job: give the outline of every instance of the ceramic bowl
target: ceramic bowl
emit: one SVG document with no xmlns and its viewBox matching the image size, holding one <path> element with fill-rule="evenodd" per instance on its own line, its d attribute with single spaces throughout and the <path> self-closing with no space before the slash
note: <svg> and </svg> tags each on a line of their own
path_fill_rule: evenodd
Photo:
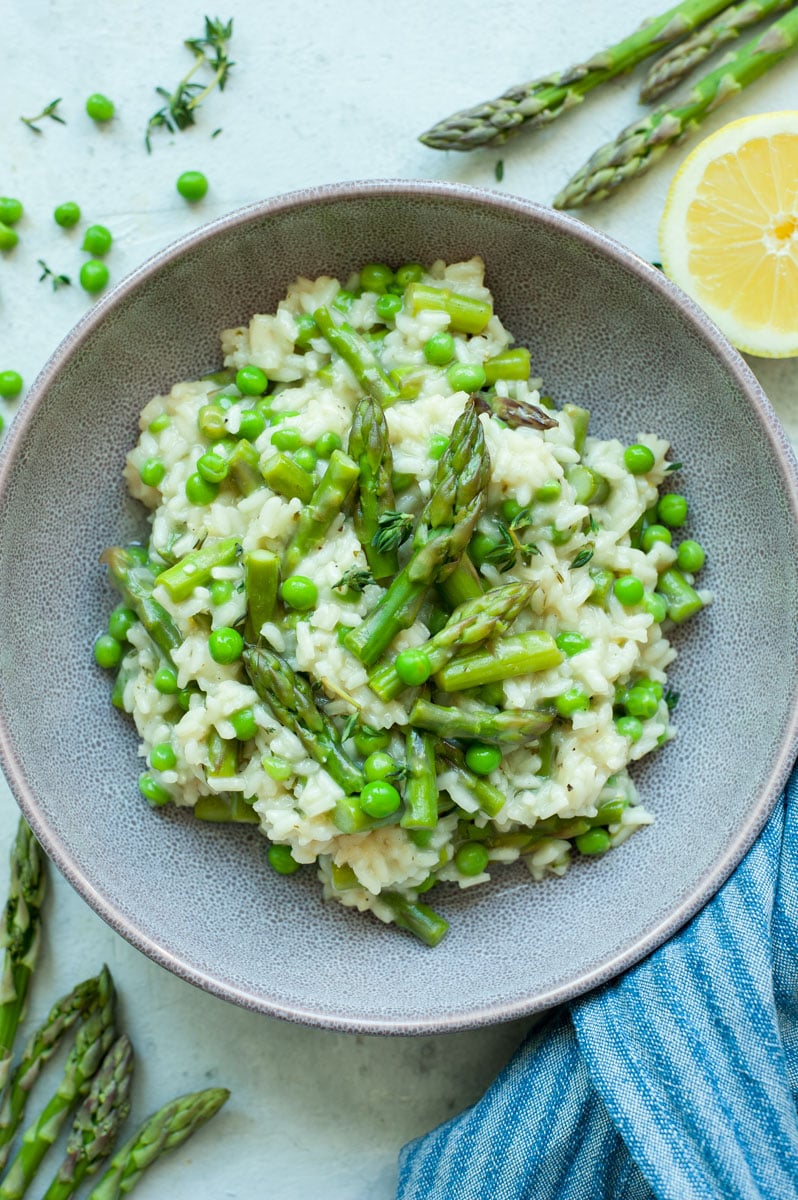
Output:
<svg viewBox="0 0 798 1200">
<path fill-rule="evenodd" d="M 152 959 L 214 994 L 266 1013 L 337 1029 L 398 1033 L 458 1030 L 542 1010 L 606 981 L 658 946 L 704 904 L 737 864 L 765 822 L 795 754 L 798 575 L 795 462 L 781 427 L 748 368 L 705 316 L 654 267 L 576 220 L 513 197 L 437 183 L 390 181 L 332 186 L 267 201 L 218 220 L 165 250 L 105 296 L 68 336 L 39 377 L 6 440 L 0 471 L 0 746 L 10 785 L 42 844 L 68 880 L 107 922 Z M 97 560 L 104 546 L 144 534 L 144 512 L 126 496 L 121 474 L 125 451 L 136 441 L 138 412 L 152 395 L 219 366 L 219 331 L 274 307 L 295 275 L 347 274 L 365 261 L 454 260 L 482 254 L 498 314 L 533 355 L 534 369 L 555 397 L 589 407 L 597 434 L 632 441 L 644 430 L 669 438 L 692 509 L 691 531 L 709 550 L 703 584 L 716 592 L 714 605 L 676 634 L 677 738 L 635 771 L 636 784 L 656 823 L 604 859 L 577 862 L 565 878 L 534 884 L 522 865 L 496 871 L 493 883 L 474 892 L 442 888 L 434 903 L 452 922 L 449 934 L 434 951 L 370 918 L 324 903 L 312 870 L 287 880 L 269 870 L 257 831 L 198 823 L 187 810 L 151 810 L 138 794 L 137 738 L 130 720 L 109 707 L 110 679 L 93 664 L 92 641 L 115 601 Z"/>
</svg>

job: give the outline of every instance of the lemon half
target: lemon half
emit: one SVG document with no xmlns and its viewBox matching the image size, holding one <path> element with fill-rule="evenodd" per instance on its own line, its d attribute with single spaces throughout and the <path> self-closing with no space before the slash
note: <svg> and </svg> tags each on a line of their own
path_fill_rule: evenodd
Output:
<svg viewBox="0 0 798 1200">
<path fill-rule="evenodd" d="M 671 183 L 659 232 L 661 260 L 666 274 L 700 304 L 735 346 L 749 354 L 766 357 L 798 356 L 798 110 L 756 115 L 730 123 L 702 141 L 686 160 Z"/>
</svg>

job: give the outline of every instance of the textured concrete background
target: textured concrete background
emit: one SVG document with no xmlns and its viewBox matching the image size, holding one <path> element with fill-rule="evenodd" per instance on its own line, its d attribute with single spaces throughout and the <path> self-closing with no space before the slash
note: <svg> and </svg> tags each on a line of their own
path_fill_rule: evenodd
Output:
<svg viewBox="0 0 798 1200">
<path fill-rule="evenodd" d="M 87 7 L 76 0 L 31 0 L 3 11 L 4 61 L 0 89 L 0 194 L 19 196 L 27 206 L 18 248 L 0 261 L 0 368 L 15 367 L 30 381 L 90 301 L 77 285 L 57 292 L 38 280 L 37 258 L 76 279 L 81 261 L 81 231 L 60 231 L 49 215 L 62 200 L 78 200 L 86 219 L 109 225 L 117 240 L 107 262 L 116 280 L 183 232 L 241 205 L 304 185 L 371 177 L 435 178 L 492 186 L 546 203 L 588 154 L 636 115 L 636 75 L 615 83 L 544 132 L 468 156 L 443 155 L 420 146 L 414 136 L 440 116 L 549 70 L 560 68 L 624 35 L 651 11 L 642 0 L 575 0 L 565 5 L 496 0 L 489 6 L 469 0 L 404 0 L 400 6 L 356 0 L 279 5 L 240 0 L 217 14 L 235 17 L 234 68 L 224 95 L 214 94 L 200 112 L 197 127 L 181 135 L 155 134 L 150 158 L 142 145 L 147 118 L 158 106 L 154 85 L 173 86 L 191 63 L 181 39 L 201 34 L 204 9 L 185 0 L 156 5 L 136 0 Z M 158 1167 L 136 1192 L 142 1200 L 246 1200 L 268 1196 L 291 1200 L 324 1194 L 327 1200 L 385 1200 L 393 1194 L 396 1154 L 401 1144 L 475 1101 L 525 1033 L 525 1021 L 465 1034 L 402 1040 L 347 1036 L 297 1027 L 238 1010 L 195 990 L 149 962 L 109 930 L 59 877 L 53 879 L 47 915 L 47 934 L 28 1027 L 72 984 L 108 961 L 121 991 L 123 1020 L 139 1050 L 134 1113 L 139 1117 L 179 1091 L 221 1082 L 233 1088 L 233 1098 L 208 1131 Z M 588 220 L 650 259 L 657 259 L 656 231 L 669 181 L 692 141 L 615 200 L 585 214 Z M 798 61 L 788 62 L 705 122 L 706 133 L 739 116 L 794 105 Z M 793 361 L 751 363 L 794 439 L 798 436 L 798 372 Z M 203 203 L 188 207 L 174 191 L 174 179 L 185 169 L 201 169 L 211 182 Z M 108 128 L 96 128 L 83 112 L 84 97 L 97 90 L 116 100 L 118 117 Z M 60 96 L 66 127 L 47 122 L 38 138 L 16 120 Z M 0 854 L 4 862 L 16 822 L 15 804 L 0 776 Z M 493 169 L 503 159 L 504 181 L 497 185 Z"/>
</svg>

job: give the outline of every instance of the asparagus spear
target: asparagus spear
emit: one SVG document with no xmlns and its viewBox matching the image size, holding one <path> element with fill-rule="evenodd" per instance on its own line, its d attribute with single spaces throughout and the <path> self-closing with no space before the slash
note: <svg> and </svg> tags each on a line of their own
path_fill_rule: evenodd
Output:
<svg viewBox="0 0 798 1200">
<path fill-rule="evenodd" d="M 557 427 L 558 421 L 537 406 L 514 399 L 493 394 L 494 395 L 480 395 L 476 400 L 478 411 L 491 414 L 502 420 L 511 428 L 528 427 L 541 430 Z"/>
<path fill-rule="evenodd" d="M 492 642 L 489 648 L 481 648 L 469 654 L 458 655 L 436 672 L 436 682 L 443 691 L 452 692 L 477 687 L 536 671 L 546 670 L 562 662 L 563 656 L 551 635 L 541 630 L 529 631 Z"/>
<path fill-rule="evenodd" d="M 152 592 L 155 582 L 153 573 L 130 548 L 112 547 L 102 553 L 100 560 L 108 566 L 110 575 L 126 602 L 134 611 L 156 645 L 171 664 L 171 652 L 182 644 L 182 637 L 176 623 L 160 603 L 153 599 Z"/>
<path fill-rule="evenodd" d="M 238 793 L 233 793 L 228 795 L 224 794 L 200 796 L 195 803 L 193 809 L 195 817 L 200 820 L 211 822 L 259 823 L 258 815 L 252 806 Z"/>
<path fill-rule="evenodd" d="M 399 389 L 384 370 L 374 352 L 365 339 L 346 322 L 337 325 L 328 308 L 322 307 L 315 311 L 314 318 L 319 329 L 333 351 L 347 363 L 364 391 L 382 406 L 390 405 L 399 399 Z"/>
<path fill-rule="evenodd" d="M 343 507 L 359 476 L 358 465 L 340 449 L 332 452 L 326 472 L 316 487 L 308 504 L 302 511 L 295 531 L 285 551 L 283 559 L 286 574 L 292 573 L 303 558 L 320 544 Z"/>
<path fill-rule="evenodd" d="M 92 977 L 76 986 L 71 992 L 57 1001 L 40 1027 L 27 1042 L 20 1061 L 9 1079 L 0 1110 L 0 1170 L 4 1167 L 8 1157 L 11 1141 L 23 1117 L 28 1097 L 44 1066 L 55 1052 L 66 1033 L 96 1005 L 99 993 L 100 977 Z"/>
<path fill-rule="evenodd" d="M 419 647 L 429 658 L 431 675 L 438 672 L 465 647 L 479 643 L 499 635 L 507 629 L 527 602 L 532 592 L 531 586 L 520 583 L 512 583 L 495 588 L 473 600 L 466 601 L 453 612 L 444 628 Z M 389 663 L 373 672 L 369 682 L 372 689 L 385 702 L 398 696 L 403 686 L 394 664 Z"/>
<path fill-rule="evenodd" d="M 464 755 L 461 750 L 447 743 L 439 742 L 436 747 L 436 756 L 442 773 L 451 771 L 462 785 L 473 795 L 481 811 L 491 818 L 497 816 L 504 805 L 506 796 L 486 779 L 471 772 L 466 765 Z"/>
<path fill-rule="evenodd" d="M 259 455 L 256 449 L 248 439 L 240 438 L 227 459 L 228 477 L 242 495 L 247 497 L 264 485 L 264 479 L 259 467 Z"/>
<path fill-rule="evenodd" d="M 459 112 L 437 124 L 419 138 L 423 143 L 435 149 L 467 151 L 488 144 L 501 144 L 522 127 L 535 128 L 547 124 L 582 101 L 591 90 L 631 68 L 644 59 L 683 37 L 728 6 L 728 0 L 684 0 L 673 8 L 647 22 L 633 34 L 589 59 L 562 72 L 511 88 L 499 98 Z"/>
<path fill-rule="evenodd" d="M 66 1146 L 66 1155 L 42 1200 L 67 1200 L 74 1195 L 86 1177 L 95 1173 L 103 1160 L 110 1154 L 115 1140 L 130 1111 L 129 1093 L 132 1080 L 133 1062 L 133 1047 L 127 1035 L 123 1034 L 110 1048 L 92 1082 L 91 1088 L 75 1119 L 72 1132 Z"/>
<path fill-rule="evenodd" d="M 468 710 L 438 705 L 420 697 L 414 704 L 409 715 L 409 724 L 435 733 L 439 738 L 473 740 L 495 744 L 521 744 L 537 737 L 549 727 L 553 719 L 551 715 L 543 711 L 514 709 L 496 711 L 483 706 L 475 706 Z"/>
<path fill-rule="evenodd" d="M 707 114 L 754 81 L 798 47 L 798 9 L 792 9 L 766 29 L 764 33 L 748 42 L 715 70 L 698 80 L 682 102 L 671 107 L 664 105 L 622 130 L 615 140 L 600 148 L 555 197 L 554 206 L 561 209 L 578 207 L 605 199 L 625 182 L 647 171 L 663 156 L 670 146 L 679 142 L 700 123 Z"/>
<path fill-rule="evenodd" d="M 25 1132 L 19 1149 L 0 1185 L 0 1200 L 20 1200 L 27 1190 L 44 1156 L 58 1137 L 63 1124 L 77 1100 L 88 1092 L 92 1079 L 114 1038 L 115 989 L 108 968 L 104 967 L 99 978 L 97 1002 L 78 1032 L 74 1045 L 68 1057 L 61 1083 L 33 1125 Z"/>
<path fill-rule="evenodd" d="M 490 300 L 481 300 L 455 292 L 445 287 L 428 285 L 416 282 L 409 285 L 405 292 L 405 302 L 414 314 L 429 309 L 445 312 L 449 318 L 449 324 L 452 329 L 471 334 L 479 334 L 485 329 L 492 316 L 492 306 Z"/>
<path fill-rule="evenodd" d="M 394 494 L 391 481 L 393 464 L 387 423 L 382 408 L 372 397 L 367 395 L 360 400 L 354 412 L 348 443 L 348 454 L 359 466 L 357 498 L 353 515 L 355 530 L 366 554 L 373 578 L 378 581 L 395 575 L 398 570 L 397 546 L 387 550 L 382 548 L 385 538 L 379 540 L 381 516 L 394 511 Z"/>
<path fill-rule="evenodd" d="M 394 923 L 399 927 L 412 933 L 427 945 L 434 948 L 448 931 L 449 923 L 422 901 L 413 902 L 398 893 L 383 891 L 379 899 L 391 909 Z"/>
<path fill-rule="evenodd" d="M 741 31 L 769 16 L 791 7 L 794 0 L 745 0 L 732 5 L 654 62 L 643 81 L 640 93 L 640 100 L 649 104 L 674 87 L 707 57 L 725 43 L 736 38 Z"/>
<path fill-rule="evenodd" d="M 668 617 L 675 623 L 681 623 L 699 611 L 703 607 L 703 603 L 694 588 L 689 584 L 680 571 L 671 567 L 660 576 L 656 590 L 664 596 L 668 604 Z"/>
<path fill-rule="evenodd" d="M 407 777 L 405 787 L 405 810 L 399 823 L 404 827 L 411 829 L 435 829 L 438 818 L 438 791 L 435 755 L 435 737 L 409 726 L 406 737 L 406 755 Z"/>
<path fill-rule="evenodd" d="M 13 1047 L 18 1027 L 25 1014 L 31 978 L 35 965 L 40 944 L 41 908 L 46 890 L 47 880 L 44 855 L 24 818 L 20 817 L 15 840 L 11 848 L 9 891 L 0 926 L 0 943 L 4 950 L 2 981 L 0 985 L 0 1089 L 4 1088 L 8 1080 Z"/>
<path fill-rule="evenodd" d="M 145 1170 L 165 1152 L 181 1145 L 219 1110 L 229 1097 L 229 1090 L 222 1088 L 210 1088 L 203 1091 L 187 1094 L 168 1103 L 147 1119 L 130 1140 L 113 1156 L 109 1168 L 89 1195 L 88 1200 L 120 1200 L 134 1189 Z"/>
<path fill-rule="evenodd" d="M 298 736 L 310 757 L 321 764 L 347 794 L 359 793 L 365 783 L 361 770 L 347 757 L 341 746 L 335 725 L 317 708 L 309 683 L 298 674 L 277 654 L 263 647 L 257 648 L 250 646 L 244 649 L 243 658 L 245 669 L 252 685 L 260 697 L 269 707 L 278 721 Z"/>
<path fill-rule="evenodd" d="M 187 599 L 198 585 L 206 586 L 211 580 L 213 567 L 231 565 L 241 551 L 240 543 L 236 537 L 207 541 L 198 549 L 191 552 L 159 574 L 155 580 L 155 584 L 164 586 L 172 600 L 177 602 Z"/>
<path fill-rule="evenodd" d="M 252 642 L 257 641 L 264 623 L 271 620 L 276 603 L 279 580 L 279 561 L 277 556 L 265 550 L 255 549 L 246 556 L 245 565 L 245 586 L 247 602 L 247 614 L 245 632 L 246 639 Z"/>
<path fill-rule="evenodd" d="M 374 610 L 345 637 L 344 645 L 364 663 L 370 666 L 383 653 L 400 629 L 409 627 L 416 618 L 428 589 L 434 582 L 446 578 L 456 567 L 466 548 L 486 502 L 486 488 L 490 475 L 490 461 L 478 415 L 473 402 L 469 402 L 454 426 L 448 447 L 439 462 L 430 499 L 421 514 L 415 531 L 411 558 L 385 592 Z"/>
<path fill-rule="evenodd" d="M 304 504 L 309 503 L 315 487 L 312 475 L 283 453 L 277 453 L 268 459 L 262 469 L 263 478 L 270 489 L 276 493 L 288 499 L 297 498 Z"/>
</svg>

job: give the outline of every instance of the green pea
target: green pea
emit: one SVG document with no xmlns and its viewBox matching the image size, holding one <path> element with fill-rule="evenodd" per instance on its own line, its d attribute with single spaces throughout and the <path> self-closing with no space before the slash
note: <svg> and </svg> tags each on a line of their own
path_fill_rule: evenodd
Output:
<svg viewBox="0 0 798 1200">
<path fill-rule="evenodd" d="M 343 313 L 347 313 L 356 299 L 355 293 L 346 289 L 340 289 L 333 300 L 332 305 L 335 309 Z"/>
<path fill-rule="evenodd" d="M 158 783 L 155 779 L 148 771 L 139 776 L 139 788 L 142 796 L 153 806 L 162 806 L 170 802 L 172 798 L 168 790 Z"/>
<path fill-rule="evenodd" d="M 139 471 L 141 480 L 146 486 L 157 487 L 162 481 L 166 473 L 166 469 L 164 463 L 156 457 L 152 457 L 145 460 L 142 464 Z"/>
<path fill-rule="evenodd" d="M 574 841 L 577 851 L 586 856 L 590 856 L 602 854 L 610 848 L 611 842 L 610 836 L 606 830 L 601 828 L 594 828 L 576 837 Z"/>
<path fill-rule="evenodd" d="M 250 707 L 246 707 L 233 714 L 230 718 L 236 737 L 242 741 L 247 741 L 255 737 L 258 727 L 255 716 L 254 710 Z"/>
<path fill-rule="evenodd" d="M 197 459 L 197 471 L 204 481 L 217 485 L 225 479 L 228 473 L 228 465 L 225 459 L 214 451 L 207 451 Z"/>
<path fill-rule="evenodd" d="M 643 727 L 642 723 L 637 717 L 630 715 L 625 715 L 616 718 L 615 723 L 617 730 L 621 735 L 630 739 L 633 743 L 638 741 L 642 735 L 643 731 Z"/>
<path fill-rule="evenodd" d="M 295 345 L 302 349 L 307 348 L 313 338 L 319 336 L 319 332 L 318 327 L 312 314 L 302 312 L 296 318 L 296 324 Z"/>
<path fill-rule="evenodd" d="M 485 846 L 478 842 L 466 842 L 457 849 L 454 858 L 454 863 L 458 871 L 465 876 L 472 877 L 482 874 L 485 870 L 489 861 L 489 855 Z"/>
<path fill-rule="evenodd" d="M 220 579 L 218 580 L 213 580 L 210 585 L 210 592 L 211 602 L 217 607 L 229 602 L 233 595 L 234 587 L 232 580 L 228 579 Z"/>
<path fill-rule="evenodd" d="M 408 686 L 420 686 L 429 679 L 431 672 L 431 664 L 427 654 L 419 648 L 407 648 L 398 654 L 394 664 L 394 668 L 402 683 Z"/>
<path fill-rule="evenodd" d="M 613 586 L 614 594 L 624 606 L 634 606 L 642 601 L 645 589 L 641 581 L 636 576 L 628 575 L 617 578 Z"/>
<path fill-rule="evenodd" d="M 255 442 L 259 436 L 263 433 L 266 427 L 266 420 L 263 414 L 255 409 L 246 409 L 241 412 L 240 417 L 240 422 L 237 436 L 251 442 Z"/>
<path fill-rule="evenodd" d="M 394 282 L 394 272 L 384 263 L 368 263 L 361 269 L 359 280 L 361 288 L 365 291 L 384 293 L 389 285 Z"/>
<path fill-rule="evenodd" d="M 194 472 L 187 478 L 185 486 L 185 494 L 190 503 L 200 506 L 209 504 L 216 498 L 219 488 L 218 484 L 205 479 L 199 472 Z"/>
<path fill-rule="evenodd" d="M 212 631 L 209 637 L 209 651 L 214 661 L 220 664 L 231 664 L 240 658 L 244 648 L 244 640 L 240 633 L 232 627 L 220 627 L 219 629 Z"/>
<path fill-rule="evenodd" d="M 0 197 L 0 222 L 8 226 L 14 225 L 21 219 L 24 210 L 21 201 L 15 198 L 9 197 Z"/>
<path fill-rule="evenodd" d="M 450 439 L 446 434 L 433 434 L 430 438 L 428 452 L 430 458 L 436 461 L 440 460 L 448 447 Z"/>
<path fill-rule="evenodd" d="M 376 751 L 384 749 L 390 744 L 390 734 L 384 730 L 378 730 L 366 725 L 362 725 L 355 730 L 353 738 L 356 749 L 362 756 L 367 756 Z"/>
<path fill-rule="evenodd" d="M 0 372 L 0 397 L 8 399 L 14 398 L 20 394 L 24 385 L 23 378 L 17 371 L 8 369 Z"/>
<path fill-rule="evenodd" d="M 558 529 L 553 525 L 548 526 L 551 543 L 556 546 L 566 545 L 573 537 L 575 530 L 572 528 Z"/>
<path fill-rule="evenodd" d="M 643 597 L 643 605 L 646 611 L 656 622 L 661 624 L 667 618 L 668 604 L 664 597 L 657 593 L 646 592 Z"/>
<path fill-rule="evenodd" d="M 404 289 L 411 283 L 418 282 L 423 278 L 424 273 L 424 269 L 422 265 L 417 263 L 408 263 L 399 267 L 395 274 L 395 281 L 398 286 Z"/>
<path fill-rule="evenodd" d="M 273 844 L 268 847 L 267 856 L 269 864 L 279 875 L 291 875 L 300 869 L 300 865 L 295 859 L 288 845 Z"/>
<path fill-rule="evenodd" d="M 679 494 L 667 493 L 660 497 L 657 506 L 657 514 L 660 522 L 672 528 L 684 526 L 687 516 L 688 506 L 686 498 Z"/>
<path fill-rule="evenodd" d="M 208 180 L 202 172 L 196 171 L 186 171 L 179 176 L 176 182 L 177 191 L 183 198 L 190 202 L 200 201 L 208 192 Z"/>
<path fill-rule="evenodd" d="M 554 703 L 557 712 L 564 717 L 570 716 L 579 711 L 587 710 L 590 705 L 590 700 L 586 693 L 578 686 L 573 685 L 555 698 Z"/>
<path fill-rule="evenodd" d="M 381 819 L 393 814 L 401 806 L 401 798 L 397 789 L 390 783 L 383 779 L 376 779 L 365 784 L 360 794 L 360 806 L 366 814 L 376 819 Z"/>
<path fill-rule="evenodd" d="M 300 446 L 293 454 L 294 461 L 302 468 L 310 473 L 314 471 L 317 460 L 315 450 L 308 446 Z"/>
<path fill-rule="evenodd" d="M 694 540 L 686 539 L 679 544 L 677 551 L 677 565 L 681 570 L 694 574 L 701 570 L 705 562 L 706 554 L 700 543 Z"/>
<path fill-rule="evenodd" d="M 397 769 L 397 764 L 391 756 L 383 751 L 373 751 L 366 759 L 363 765 L 363 770 L 367 781 L 379 780 L 387 778 L 395 773 Z"/>
<path fill-rule="evenodd" d="M 85 110 L 88 116 L 97 123 L 104 123 L 109 121 L 113 118 L 115 111 L 115 106 L 112 100 L 103 94 L 99 93 L 93 93 L 87 99 L 85 103 Z"/>
<path fill-rule="evenodd" d="M 162 742 L 153 746 L 149 756 L 150 766 L 154 769 L 160 771 L 171 770 L 176 766 L 177 760 L 177 756 L 171 742 Z"/>
<path fill-rule="evenodd" d="M 171 667 L 165 666 L 161 666 L 155 673 L 152 681 L 155 688 L 158 692 L 164 695 L 175 695 L 178 691 L 177 673 Z"/>
<path fill-rule="evenodd" d="M 642 548 L 645 552 L 649 552 L 656 543 L 660 542 L 670 545 L 672 541 L 672 535 L 669 529 L 663 525 L 656 523 L 649 526 L 643 530 L 641 542 Z"/>
<path fill-rule="evenodd" d="M 108 628 L 109 634 L 120 642 L 126 640 L 128 632 L 137 621 L 137 616 L 133 609 L 123 605 L 119 605 L 111 613 L 109 617 Z"/>
<path fill-rule="evenodd" d="M 8 251 L 14 248 L 17 244 L 19 240 L 18 234 L 9 226 L 5 222 L 0 222 L 0 251 Z"/>
<path fill-rule="evenodd" d="M 628 691 L 625 698 L 625 707 L 629 715 L 644 720 L 654 717 L 658 710 L 660 701 L 653 689 L 647 683 L 636 683 Z"/>
<path fill-rule="evenodd" d="M 454 337 L 448 331 L 439 331 L 430 337 L 423 346 L 423 353 L 425 358 L 431 365 L 440 366 L 445 366 L 451 362 L 455 353 L 455 344 Z"/>
<path fill-rule="evenodd" d="M 472 743 L 467 748 L 465 757 L 467 766 L 476 774 L 482 776 L 488 776 L 500 766 L 502 759 L 502 753 L 498 747 L 481 743 Z"/>
<path fill-rule="evenodd" d="M 195 686 L 192 685 L 183 689 L 179 689 L 176 694 L 177 701 L 180 707 L 185 711 L 189 711 L 192 696 L 201 694 Z"/>
<path fill-rule="evenodd" d="M 546 481 L 536 490 L 535 497 L 540 503 L 550 503 L 556 501 L 560 497 L 562 486 L 560 480 L 556 479 L 551 479 Z"/>
<path fill-rule="evenodd" d="M 403 304 L 401 296 L 386 292 L 378 297 L 376 304 L 376 311 L 379 318 L 384 321 L 393 320 L 398 315 L 402 308 Z"/>
<path fill-rule="evenodd" d="M 319 437 L 314 445 L 314 450 L 318 458 L 329 459 L 334 451 L 342 448 L 342 439 L 337 433 L 331 432 L 326 432 Z"/>
<path fill-rule="evenodd" d="M 148 424 L 148 431 L 154 434 L 158 433 L 169 427 L 170 423 L 170 418 L 167 413 L 162 412 Z"/>
<path fill-rule="evenodd" d="M 298 449 L 302 443 L 302 437 L 300 431 L 293 427 L 286 427 L 274 431 L 270 439 L 271 443 L 277 450 L 284 451 L 294 451 Z"/>
<path fill-rule="evenodd" d="M 236 386 L 243 395 L 250 396 L 262 396 L 268 388 L 268 380 L 264 371 L 259 367 L 253 364 L 249 364 L 240 368 L 236 374 Z"/>
<path fill-rule="evenodd" d="M 98 259 L 91 258 L 82 264 L 79 273 L 79 281 L 84 290 L 90 294 L 96 294 L 103 290 L 108 283 L 110 275 L 109 270 L 105 263 Z"/>
<path fill-rule="evenodd" d="M 643 475 L 653 468 L 655 461 L 655 456 L 649 447 L 642 444 L 633 444 L 624 449 L 624 462 L 627 469 L 632 475 Z"/>
<path fill-rule="evenodd" d="M 112 235 L 106 227 L 98 224 L 87 227 L 84 236 L 82 249 L 95 257 L 102 257 L 110 250 L 113 240 Z"/>
<path fill-rule="evenodd" d="M 66 228 L 73 227 L 80 221 L 81 215 L 81 211 L 79 205 L 74 202 L 64 202 L 56 207 L 53 213 L 54 220 L 60 226 Z"/>
<path fill-rule="evenodd" d="M 276 781 L 284 782 L 290 778 L 293 773 L 293 767 L 291 763 L 283 757 L 276 755 L 264 754 L 261 759 L 261 764 L 264 770 L 270 777 Z"/>
<path fill-rule="evenodd" d="M 501 513 L 504 520 L 509 523 L 513 521 L 522 511 L 522 507 L 516 499 L 512 498 L 508 498 L 503 501 L 501 505 Z"/>
<path fill-rule="evenodd" d="M 109 633 L 98 636 L 94 644 L 94 659 L 101 668 L 110 669 L 119 665 L 123 656 L 124 651 L 120 641 Z"/>
<path fill-rule="evenodd" d="M 455 362 L 447 370 L 447 380 L 454 391 L 461 391 L 472 392 L 477 391 L 484 387 L 486 382 L 486 376 L 483 366 L 478 363 L 467 363 Z"/>
<path fill-rule="evenodd" d="M 313 608 L 316 604 L 318 599 L 318 587 L 310 578 L 300 575 L 292 575 L 283 581 L 280 588 L 280 595 L 287 606 L 297 611 L 306 611 Z"/>
<path fill-rule="evenodd" d="M 563 630 L 555 639 L 555 643 L 562 653 L 569 657 L 572 657 L 590 648 L 591 644 L 590 639 L 576 631 Z"/>
</svg>

